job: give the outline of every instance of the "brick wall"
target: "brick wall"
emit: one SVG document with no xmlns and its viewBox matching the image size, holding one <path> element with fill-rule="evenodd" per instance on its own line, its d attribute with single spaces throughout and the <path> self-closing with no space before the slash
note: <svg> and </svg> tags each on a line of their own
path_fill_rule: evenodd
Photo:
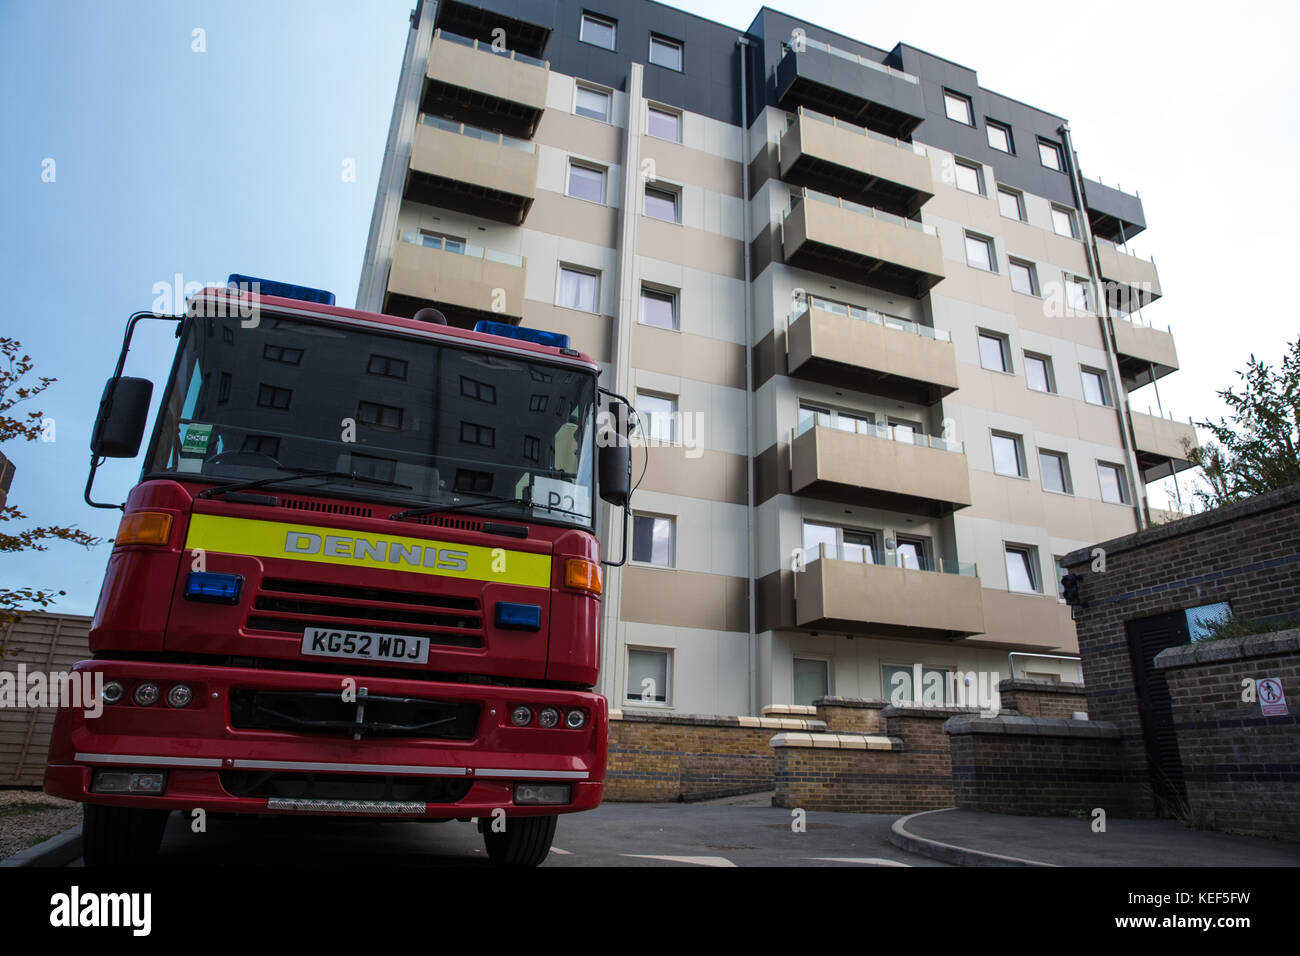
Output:
<svg viewBox="0 0 1300 956">
<path fill-rule="evenodd" d="M 1003 714 L 994 718 L 958 717 L 946 722 L 944 729 L 950 738 L 954 801 L 957 808 L 1024 815 L 1063 815 L 1075 812 L 1089 814 L 1098 807 L 1121 817 L 1134 813 L 1135 793 L 1124 777 L 1120 733 L 1112 723 Z"/>
<path fill-rule="evenodd" d="M 877 711 L 884 724 L 884 734 L 842 733 L 812 734 L 784 733 L 771 740 L 775 758 L 775 806 L 812 810 L 902 814 L 953 806 L 953 796 L 949 739 L 942 729 L 945 720 L 955 715 L 970 713 L 972 709 L 953 707 L 900 707 L 891 705 Z M 875 706 L 848 708 L 857 711 L 873 711 Z"/>
<path fill-rule="evenodd" d="M 1083 684 L 1069 682 L 1056 682 L 1032 679 L 1010 679 L 999 682 L 999 693 L 1002 711 L 1030 717 L 1072 718 L 1075 712 L 1086 712 L 1086 698 Z"/>
<path fill-rule="evenodd" d="M 828 731 L 833 732 L 876 734 L 885 733 L 885 727 L 881 712 L 890 705 L 886 701 L 869 699 L 838 697 L 824 697 L 815 699 L 813 703 L 816 710 L 816 717 L 825 723 Z"/>
<path fill-rule="evenodd" d="M 1196 644 L 1165 650 L 1156 659 L 1170 687 L 1174 721 L 1186 786 L 1190 822 L 1196 825 L 1300 841 L 1300 629 L 1273 634 Z M 1281 679 L 1290 715 L 1263 716 L 1259 702 L 1243 701 L 1243 680 L 1270 677 Z"/>
<path fill-rule="evenodd" d="M 637 714 L 616 711 L 611 713 L 608 759 L 603 800 L 612 801 L 666 802 L 696 800 L 773 790 L 774 759 L 769 740 L 782 731 L 824 730 L 822 722 L 790 718 L 719 717 Z"/>
<path fill-rule="evenodd" d="M 1175 521 L 1098 545 L 1105 551 L 1105 572 L 1093 571 L 1092 548 L 1072 552 L 1062 560 L 1070 571 L 1081 576 L 1080 595 L 1083 605 L 1074 609 L 1089 718 L 1114 724 L 1119 729 L 1125 772 L 1129 779 L 1146 785 L 1148 795 L 1137 808 L 1146 814 L 1155 811 L 1125 627 L 1126 621 L 1223 601 L 1228 602 L 1237 617 L 1269 618 L 1300 613 L 1300 486 L 1292 486 L 1236 504 Z"/>
</svg>

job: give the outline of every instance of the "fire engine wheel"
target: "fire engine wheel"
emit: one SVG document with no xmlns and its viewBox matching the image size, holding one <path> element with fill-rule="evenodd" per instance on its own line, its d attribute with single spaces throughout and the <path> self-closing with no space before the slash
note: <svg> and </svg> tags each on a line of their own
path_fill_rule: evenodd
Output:
<svg viewBox="0 0 1300 956">
<path fill-rule="evenodd" d="M 534 867 L 543 862 L 549 854 L 557 822 L 557 816 L 537 816 L 508 819 L 503 832 L 493 832 L 490 820 L 483 829 L 486 851 L 491 862 L 499 866 L 512 867 Z"/>
<path fill-rule="evenodd" d="M 83 805 L 83 858 L 87 867 L 120 866 L 137 866 L 149 863 L 157 854 L 169 814 L 169 811 L 98 805 L 88 803 Z"/>
</svg>

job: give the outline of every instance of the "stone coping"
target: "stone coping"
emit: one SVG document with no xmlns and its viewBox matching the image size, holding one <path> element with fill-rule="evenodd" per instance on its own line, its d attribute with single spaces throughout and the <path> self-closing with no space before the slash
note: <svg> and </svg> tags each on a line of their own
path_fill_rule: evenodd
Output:
<svg viewBox="0 0 1300 956">
<path fill-rule="evenodd" d="M 887 705 L 882 712 L 882 717 L 912 717 L 945 718 L 961 715 L 973 714 L 977 715 L 984 712 L 981 707 L 948 705 L 940 706 L 908 705 Z"/>
<path fill-rule="evenodd" d="M 827 706 L 868 709 L 881 709 L 890 705 L 888 701 L 877 699 L 870 699 L 835 696 L 824 696 L 826 697 L 815 698 L 813 702 L 814 706 Z"/>
<path fill-rule="evenodd" d="M 791 747 L 825 749 L 900 751 L 905 748 L 902 738 L 871 734 L 835 733 L 782 733 L 774 736 L 768 743 L 772 748 Z"/>
<path fill-rule="evenodd" d="M 1203 641 L 1168 648 L 1157 654 L 1154 660 L 1155 666 L 1162 669 L 1185 667 L 1206 663 L 1249 659 L 1295 652 L 1300 650 L 1300 629 L 1293 629 L 1220 640 Z"/>
<path fill-rule="evenodd" d="M 1001 680 L 998 685 L 999 692 L 1012 691 L 1031 691 L 1043 693 L 1073 694 L 1077 695 L 1085 692 L 1084 684 L 1076 682 L 1061 682 L 1037 679 L 1023 678 Z"/>
<path fill-rule="evenodd" d="M 1259 513 L 1300 504 L 1300 483 L 1269 492 L 1229 505 L 1192 515 L 1070 552 L 1061 558 L 1061 564 L 1069 568 L 1092 563 L 1092 549 L 1099 546 L 1110 556 L 1197 532 L 1222 524 L 1243 519 Z"/>
<path fill-rule="evenodd" d="M 952 717 L 943 726 L 943 730 L 950 735 L 977 734 L 998 734 L 1119 739 L 1121 734 L 1114 723 L 1100 721 L 1002 715 L 990 718 L 967 715 Z"/>
<path fill-rule="evenodd" d="M 807 731 L 816 732 L 827 730 L 825 721 L 790 718 L 774 718 L 770 717 L 689 715 L 666 713 L 628 712 L 620 710 L 611 710 L 608 718 L 613 721 L 694 726 L 731 727 L 754 729 Z"/>
<path fill-rule="evenodd" d="M 762 707 L 762 715 L 766 717 L 798 717 L 802 716 L 815 717 L 817 710 L 816 706 L 783 704 L 775 704 Z"/>
</svg>

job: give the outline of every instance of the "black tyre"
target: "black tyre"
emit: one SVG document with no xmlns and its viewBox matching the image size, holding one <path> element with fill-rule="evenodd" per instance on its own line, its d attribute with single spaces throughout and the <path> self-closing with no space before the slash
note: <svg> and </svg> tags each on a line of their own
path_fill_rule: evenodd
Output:
<svg viewBox="0 0 1300 956">
<path fill-rule="evenodd" d="M 535 867 L 544 861 L 549 853 L 556 828 L 557 816 L 518 817 L 507 820 L 504 832 L 492 832 L 490 819 L 482 830 L 487 854 L 493 864 L 508 867 Z"/>
<path fill-rule="evenodd" d="M 167 810 L 155 810 L 88 804 L 83 804 L 83 857 L 86 866 L 93 867 L 146 865 L 156 857 L 169 814 Z"/>
</svg>

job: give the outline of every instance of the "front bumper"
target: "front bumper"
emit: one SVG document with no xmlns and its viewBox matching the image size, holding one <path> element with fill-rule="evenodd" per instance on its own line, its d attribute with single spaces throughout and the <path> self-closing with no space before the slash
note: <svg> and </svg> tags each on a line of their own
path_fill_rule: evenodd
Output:
<svg viewBox="0 0 1300 956">
<path fill-rule="evenodd" d="M 490 816 L 499 807 L 509 816 L 545 815 L 591 809 L 600 803 L 607 748 L 607 711 L 605 698 L 589 693 L 371 677 L 359 672 L 348 676 L 274 670 L 99 660 L 80 662 L 76 671 L 103 671 L 104 681 L 119 680 L 128 687 L 124 699 L 90 718 L 83 709 L 61 707 L 56 718 L 43 789 L 50 794 L 74 800 L 109 805 L 235 813 L 273 813 L 438 819 Z M 348 734 L 234 728 L 229 704 L 235 691 L 343 693 L 350 678 L 353 693 L 476 704 L 480 709 L 473 738 L 466 740 L 365 736 L 356 741 Z M 95 769 L 167 770 L 167 787 L 161 795 L 93 793 L 91 787 Z M 583 728 L 513 727 L 508 719 L 512 708 L 520 704 L 585 710 L 589 716 Z M 571 786 L 569 803 L 521 806 L 514 803 L 516 783 Z M 349 787 L 355 785 L 369 795 L 383 789 L 386 780 L 397 782 L 398 789 L 431 788 L 444 794 L 433 799 L 350 799 Z M 164 699 L 150 706 L 134 705 L 130 689 L 144 679 L 159 684 Z M 182 681 L 195 691 L 189 707 L 173 709 L 165 701 L 167 688 Z M 250 788 L 231 781 L 259 780 L 258 795 L 240 794 Z"/>
</svg>

